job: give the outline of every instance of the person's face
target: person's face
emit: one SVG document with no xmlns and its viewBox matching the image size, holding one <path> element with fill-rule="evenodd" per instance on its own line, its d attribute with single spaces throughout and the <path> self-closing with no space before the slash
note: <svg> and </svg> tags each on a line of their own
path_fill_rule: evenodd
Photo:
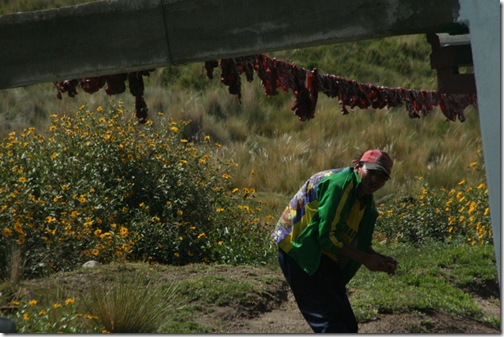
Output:
<svg viewBox="0 0 504 337">
<path fill-rule="evenodd" d="M 362 168 L 364 167 L 359 167 L 358 173 L 361 180 L 360 188 L 363 195 L 368 195 L 372 194 L 384 186 L 387 180 L 388 180 L 385 174 L 379 171 L 375 170 L 369 170 Z"/>
</svg>

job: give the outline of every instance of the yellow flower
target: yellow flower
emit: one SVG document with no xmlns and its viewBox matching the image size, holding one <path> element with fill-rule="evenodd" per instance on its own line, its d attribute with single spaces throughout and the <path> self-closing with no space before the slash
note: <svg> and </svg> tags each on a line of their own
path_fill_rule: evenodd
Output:
<svg viewBox="0 0 504 337">
<path fill-rule="evenodd" d="M 94 235 L 97 236 L 101 236 L 99 235 L 103 232 L 102 231 L 101 229 L 97 229 L 94 231 Z"/>
<path fill-rule="evenodd" d="M 173 126 L 169 129 L 174 132 L 178 132 L 180 130 L 175 126 Z"/>
<path fill-rule="evenodd" d="M 121 226 L 120 229 L 120 234 L 122 238 L 126 238 L 129 234 L 129 232 L 127 228 L 123 226 Z"/>
<path fill-rule="evenodd" d="M 18 180 L 18 182 L 23 183 L 27 181 L 26 177 L 20 177 Z"/>
<path fill-rule="evenodd" d="M 48 216 L 45 218 L 45 222 L 49 223 L 56 222 L 57 220 L 57 219 L 51 216 Z"/>
<path fill-rule="evenodd" d="M 23 233 L 23 229 L 21 224 L 18 222 L 16 222 L 14 226 L 14 230 L 17 232 L 22 234 Z"/>
<path fill-rule="evenodd" d="M 223 212 L 225 209 L 223 208 L 217 208 L 216 212 L 219 213 Z"/>
<path fill-rule="evenodd" d="M 91 254 L 97 256 L 99 254 L 99 250 L 97 249 L 93 249 L 91 252 Z"/>
<path fill-rule="evenodd" d="M 5 237 L 10 237 L 12 234 L 12 230 L 11 230 L 8 228 L 4 228 L 2 232 Z"/>
<path fill-rule="evenodd" d="M 199 239 L 203 237 L 207 237 L 205 233 L 203 232 L 204 233 L 200 233 L 197 238 Z"/>
<path fill-rule="evenodd" d="M 458 181 L 458 185 L 463 185 L 465 183 L 465 179 L 462 179 L 459 183 Z"/>
<path fill-rule="evenodd" d="M 25 320 L 29 320 L 29 318 L 30 318 L 28 313 L 24 313 L 23 315 L 23 319 Z"/>
<path fill-rule="evenodd" d="M 96 110 L 98 111 L 102 111 L 103 109 L 103 107 L 102 106 L 98 106 Z"/>
<path fill-rule="evenodd" d="M 177 214 L 181 216 L 181 214 L 182 216 L 184 212 L 182 210 L 178 210 L 177 213 Z"/>
<path fill-rule="evenodd" d="M 468 212 L 468 214 L 471 214 L 476 208 L 476 204 L 473 200 L 473 202 L 471 202 Z"/>
<path fill-rule="evenodd" d="M 37 305 L 38 301 L 34 299 L 32 300 L 30 300 L 28 304 L 30 305 L 28 306 L 33 306 Z"/>
<path fill-rule="evenodd" d="M 41 310 L 39 313 L 39 316 L 44 316 L 48 313 L 44 310 Z"/>
<path fill-rule="evenodd" d="M 225 179 L 229 179 L 231 177 L 226 173 L 225 173 L 221 176 Z"/>
<path fill-rule="evenodd" d="M 75 303 L 75 299 L 73 298 L 67 298 L 65 301 L 65 305 L 75 304 L 73 303 Z"/>
</svg>

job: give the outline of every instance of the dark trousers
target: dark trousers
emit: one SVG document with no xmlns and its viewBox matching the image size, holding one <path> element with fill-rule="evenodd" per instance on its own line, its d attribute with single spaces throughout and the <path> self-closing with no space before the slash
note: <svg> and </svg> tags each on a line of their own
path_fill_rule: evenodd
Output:
<svg viewBox="0 0 504 337">
<path fill-rule="evenodd" d="M 299 308 L 304 317 L 315 333 L 358 333 L 358 326 L 355 316 L 347 296 L 345 284 L 341 281 L 341 272 L 339 266 L 327 256 L 322 255 L 319 268 L 313 276 L 308 275 L 305 271 L 300 268 L 294 260 L 279 248 L 278 260 L 281 268 L 286 279 L 289 284 Z"/>
</svg>

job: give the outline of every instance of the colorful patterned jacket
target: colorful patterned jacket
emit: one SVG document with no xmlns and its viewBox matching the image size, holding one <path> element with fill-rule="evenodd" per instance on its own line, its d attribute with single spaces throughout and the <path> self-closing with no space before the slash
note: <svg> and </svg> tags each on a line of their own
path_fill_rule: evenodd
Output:
<svg viewBox="0 0 504 337">
<path fill-rule="evenodd" d="M 352 167 L 322 171 L 309 178 L 289 203 L 275 227 L 272 237 L 276 244 L 297 262 L 300 267 L 310 275 L 314 274 L 318 268 L 321 256 L 324 253 L 337 262 L 343 243 L 350 243 L 345 231 L 349 231 L 346 221 L 350 211 L 357 201 L 357 189 L 360 183 L 360 179 Z M 375 222 L 378 216 L 372 196 L 368 196 L 364 212 L 361 219 L 356 237 L 356 248 L 362 251 L 367 251 L 371 246 L 372 237 Z M 353 260 L 348 260 L 343 271 L 346 283 L 352 278 L 361 265 Z"/>
</svg>

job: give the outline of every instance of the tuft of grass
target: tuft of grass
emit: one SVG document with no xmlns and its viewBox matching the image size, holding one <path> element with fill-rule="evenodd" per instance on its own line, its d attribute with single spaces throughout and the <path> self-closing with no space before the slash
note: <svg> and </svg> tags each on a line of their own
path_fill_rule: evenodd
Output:
<svg viewBox="0 0 504 337">
<path fill-rule="evenodd" d="M 21 279 L 23 274 L 24 266 L 25 262 L 22 255 L 22 251 L 19 245 L 11 242 L 2 247 L 2 252 L 0 256 L 3 256 L 3 268 L 0 269 L 2 271 L 4 280 L 12 284 L 17 284 Z"/>
<path fill-rule="evenodd" d="M 100 326 L 104 327 L 106 331 L 113 333 L 152 333 L 157 332 L 162 323 L 166 318 L 169 313 L 177 310 L 177 284 L 175 283 L 162 287 L 153 285 L 137 275 L 135 278 L 127 279 L 118 276 L 107 282 L 103 282 L 92 281 L 89 290 L 89 294 L 84 299 L 85 306 L 90 313 L 96 317 L 96 323 Z M 147 282 L 146 286 L 142 283 Z"/>
</svg>

